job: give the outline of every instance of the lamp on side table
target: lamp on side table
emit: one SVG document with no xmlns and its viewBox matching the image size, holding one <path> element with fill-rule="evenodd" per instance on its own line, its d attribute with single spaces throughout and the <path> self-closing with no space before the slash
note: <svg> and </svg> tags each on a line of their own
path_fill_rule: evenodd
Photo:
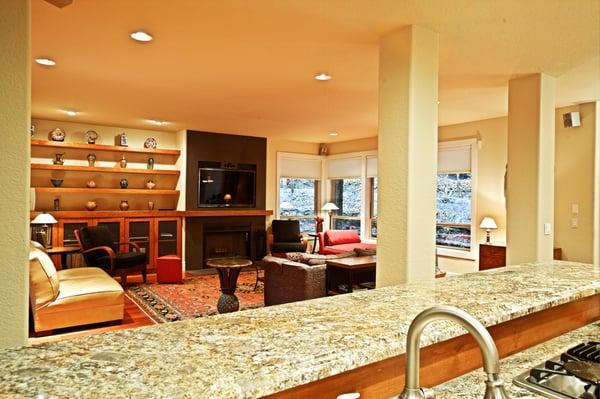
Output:
<svg viewBox="0 0 600 399">
<path fill-rule="evenodd" d="M 489 244 L 490 242 L 490 236 L 491 230 L 496 229 L 498 228 L 496 223 L 494 219 L 491 217 L 487 216 L 482 219 L 482 220 L 479 227 L 486 230 L 486 243 Z"/>
<path fill-rule="evenodd" d="M 48 225 L 50 225 L 58 223 L 56 219 L 52 215 L 48 213 L 42 212 L 35 217 L 29 224 L 36 226 L 32 228 L 32 235 L 35 241 L 39 242 L 46 248 L 52 248 L 52 227 Z"/>
</svg>

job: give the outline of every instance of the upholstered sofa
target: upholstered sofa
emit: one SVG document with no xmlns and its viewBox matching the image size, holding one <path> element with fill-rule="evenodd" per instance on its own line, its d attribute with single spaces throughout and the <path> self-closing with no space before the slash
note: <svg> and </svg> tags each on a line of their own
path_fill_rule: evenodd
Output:
<svg viewBox="0 0 600 399">
<path fill-rule="evenodd" d="M 325 282 L 326 284 L 326 265 L 324 264 L 313 266 L 279 257 L 269 256 L 263 258 L 264 266 L 264 296 L 265 306 L 281 304 L 298 301 L 324 297 L 326 293 Z"/>
<path fill-rule="evenodd" d="M 30 246 L 29 261 L 30 303 L 36 332 L 68 327 L 123 319 L 124 313 L 124 292 L 121 286 L 105 272 L 98 268 L 84 267 L 57 271 L 51 259 L 42 248 L 33 244 Z"/>
<path fill-rule="evenodd" d="M 369 250 L 376 249 L 376 244 L 362 242 L 361 239 L 356 230 L 328 230 L 328 231 L 319 233 L 319 253 L 325 255 L 342 253 L 356 249 Z"/>
</svg>

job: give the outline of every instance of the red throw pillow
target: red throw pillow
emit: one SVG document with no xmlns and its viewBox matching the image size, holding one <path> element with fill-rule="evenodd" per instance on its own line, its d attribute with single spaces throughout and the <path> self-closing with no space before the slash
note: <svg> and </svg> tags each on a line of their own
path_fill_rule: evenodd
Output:
<svg viewBox="0 0 600 399">
<path fill-rule="evenodd" d="M 328 245 L 335 245 L 353 243 L 360 243 L 361 240 L 356 230 L 330 230 L 325 233 L 325 240 Z"/>
</svg>

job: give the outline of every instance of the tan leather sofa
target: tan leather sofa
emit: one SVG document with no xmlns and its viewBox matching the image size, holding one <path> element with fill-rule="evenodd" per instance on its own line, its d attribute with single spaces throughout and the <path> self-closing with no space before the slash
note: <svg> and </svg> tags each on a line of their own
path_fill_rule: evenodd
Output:
<svg viewBox="0 0 600 399">
<path fill-rule="evenodd" d="M 34 323 L 34 328 L 36 332 L 68 327 L 123 319 L 124 313 L 124 292 L 121 286 L 103 270 L 89 267 L 70 269 L 57 271 L 51 259 L 41 247 L 32 244 L 30 248 L 29 262 L 30 300 Z"/>
</svg>

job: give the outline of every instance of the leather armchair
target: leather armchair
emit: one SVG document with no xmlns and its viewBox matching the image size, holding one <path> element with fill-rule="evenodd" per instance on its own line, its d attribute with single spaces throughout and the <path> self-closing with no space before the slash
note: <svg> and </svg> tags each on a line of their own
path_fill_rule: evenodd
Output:
<svg viewBox="0 0 600 399">
<path fill-rule="evenodd" d="M 142 276 L 145 283 L 147 279 L 147 258 L 146 254 L 141 252 L 139 245 L 134 242 L 127 242 L 115 243 L 111 233 L 105 226 L 94 226 L 75 230 L 75 236 L 81 248 L 81 252 L 88 267 L 98 267 L 106 271 L 112 276 L 120 276 L 122 286 L 125 287 L 127 283 L 127 275 L 139 272 Z M 129 252 L 120 252 L 118 248 L 125 244 L 129 245 L 134 250 Z"/>
<path fill-rule="evenodd" d="M 269 251 L 273 256 L 284 257 L 286 252 L 306 252 L 307 244 L 307 239 L 301 236 L 299 220 L 273 220 L 271 227 L 271 233 L 268 238 Z"/>
<path fill-rule="evenodd" d="M 265 274 L 264 275 L 264 296 L 265 306 L 281 304 L 323 297 L 326 295 L 326 264 L 311 266 L 302 263 L 290 261 L 279 257 L 268 256 L 263 258 Z"/>
</svg>

